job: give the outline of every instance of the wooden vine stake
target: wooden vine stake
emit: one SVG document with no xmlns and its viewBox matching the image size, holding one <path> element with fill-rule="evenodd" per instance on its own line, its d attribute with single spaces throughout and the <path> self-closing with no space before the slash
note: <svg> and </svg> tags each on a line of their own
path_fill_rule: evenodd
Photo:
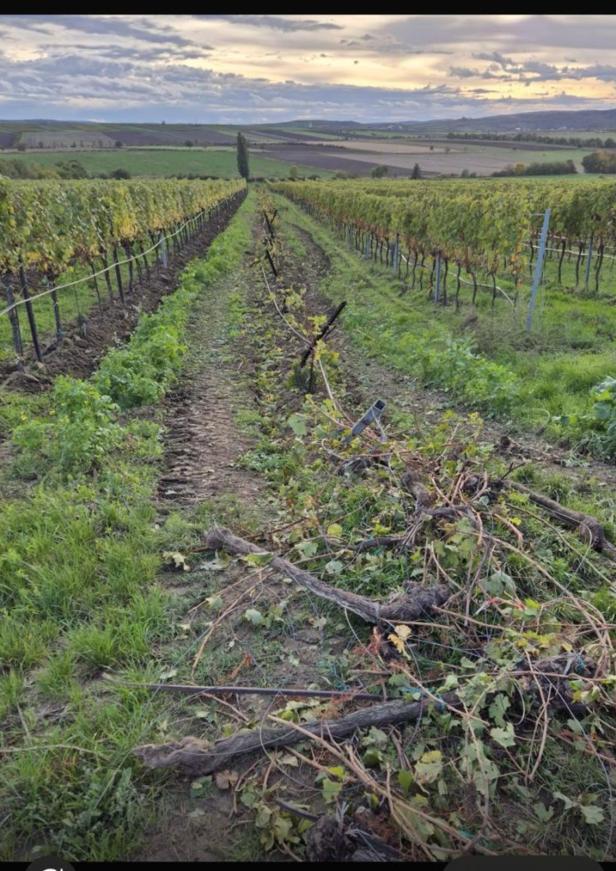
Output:
<svg viewBox="0 0 616 871">
<path fill-rule="evenodd" d="M 265 252 L 266 250 L 266 255 L 273 273 L 274 277 L 278 277 L 278 272 L 271 255 L 269 248 L 266 245 Z"/>
</svg>

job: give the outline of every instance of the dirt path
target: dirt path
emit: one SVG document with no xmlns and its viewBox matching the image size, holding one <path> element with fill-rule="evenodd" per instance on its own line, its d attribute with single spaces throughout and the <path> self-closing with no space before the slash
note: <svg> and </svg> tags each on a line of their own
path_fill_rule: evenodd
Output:
<svg viewBox="0 0 616 871">
<path fill-rule="evenodd" d="M 229 320 L 230 302 L 234 295 L 242 295 L 247 278 L 243 263 L 238 263 L 237 270 L 207 290 L 196 304 L 189 322 L 187 341 L 189 349 L 180 385 L 164 402 L 165 455 L 158 491 L 160 516 L 179 510 L 186 515 L 203 503 L 228 498 L 255 506 L 264 495 L 264 486 L 258 475 L 240 466 L 238 461 L 251 444 L 251 439 L 237 423 L 237 415 L 253 409 L 249 387 L 249 367 Z M 179 778 L 171 781 L 165 788 L 156 824 L 147 835 L 145 847 L 133 859 L 141 861 L 217 861 L 228 858 L 228 847 L 236 839 L 232 832 L 232 805 L 230 793 L 216 790 L 203 801 L 196 802 L 188 782 Z M 172 576 L 166 583 L 177 594 L 186 598 L 185 608 L 188 613 L 199 577 Z M 241 579 L 241 572 L 233 568 L 224 575 L 229 585 Z M 252 258 L 247 251 L 246 263 Z"/>
<path fill-rule="evenodd" d="M 246 366 L 240 350 L 226 333 L 225 322 L 229 296 L 238 280 L 235 274 L 213 293 L 205 295 L 193 313 L 189 329 L 190 356 L 179 388 L 167 397 L 165 404 L 166 447 L 164 471 L 159 483 L 159 498 L 169 505 L 194 505 L 220 494 L 233 493 L 242 499 L 252 500 L 259 494 L 259 483 L 257 476 L 237 466 L 237 462 L 248 447 L 248 438 L 237 428 L 236 415 L 250 406 L 250 398 L 243 382 Z"/>
<path fill-rule="evenodd" d="M 239 503 L 245 511 L 260 506 L 259 530 L 271 529 L 281 522 L 272 511 L 272 494 L 263 478 L 240 461 L 256 441 L 238 423 L 238 416 L 256 411 L 258 389 L 252 379 L 254 355 L 259 353 L 258 343 L 242 342 L 229 324 L 229 305 L 234 296 L 243 298 L 249 306 L 263 306 L 264 290 L 259 267 L 249 266 L 255 251 L 261 250 L 261 227 L 255 223 L 252 251 L 229 277 L 204 294 L 191 319 L 188 340 L 190 349 L 180 388 L 166 398 L 164 416 L 166 432 L 163 471 L 159 484 L 159 513 L 163 515 L 174 509 L 187 516 L 207 503 L 220 504 L 222 521 L 233 524 L 228 512 Z M 319 603 L 266 571 L 248 601 L 229 617 L 203 653 L 202 664 L 208 682 L 292 686 L 323 683 L 322 657 L 337 657 L 349 643 L 342 632 L 324 634 Z M 146 845 L 134 859 L 142 861 L 214 861 L 224 859 L 254 859 L 264 854 L 257 837 L 249 830 L 252 814 L 240 805 L 238 818 L 232 791 L 213 787 L 204 798 L 195 799 L 190 784 L 180 776 L 173 776 L 165 787 L 157 821 L 146 837 Z M 285 705 L 285 700 L 258 696 L 229 697 L 238 712 L 252 722 L 264 722 L 268 713 Z M 254 572 L 235 562 L 216 575 L 215 585 L 207 590 L 223 592 L 235 584 L 234 596 L 254 584 Z M 264 635 L 249 626 L 241 616 L 247 604 L 265 614 L 284 602 L 290 603 L 284 612 L 284 621 Z M 171 576 L 170 584 L 186 601 L 187 621 L 194 603 L 195 587 L 208 583 L 198 570 L 193 574 Z M 290 779 L 297 803 L 309 796 L 321 796 L 312 774 L 295 771 Z M 172 731 L 177 735 L 184 720 L 187 734 L 204 735 L 203 720 L 190 723 L 190 707 L 178 700 Z M 230 643 L 238 653 L 239 666 L 219 678 L 219 660 L 226 660 L 222 648 Z M 283 269 L 287 286 L 303 280 L 303 264 L 291 256 Z M 255 763 L 251 760 L 233 767 L 241 775 Z M 227 713 L 224 701 L 213 708 L 224 717 Z M 266 854 L 269 861 L 286 858 L 275 852 Z"/>
</svg>

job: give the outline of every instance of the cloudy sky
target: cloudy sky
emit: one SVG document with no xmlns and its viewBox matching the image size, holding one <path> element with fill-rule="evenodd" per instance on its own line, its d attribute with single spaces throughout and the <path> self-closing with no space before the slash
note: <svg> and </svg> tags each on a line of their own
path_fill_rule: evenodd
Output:
<svg viewBox="0 0 616 871">
<path fill-rule="evenodd" d="M 548 109 L 613 108 L 616 104 L 616 16 L 528 15 L 484 16 L 330 15 L 0 15 L 0 119 L 47 118 L 147 122 L 254 123 L 306 118 L 369 120 L 422 120 Z"/>
</svg>

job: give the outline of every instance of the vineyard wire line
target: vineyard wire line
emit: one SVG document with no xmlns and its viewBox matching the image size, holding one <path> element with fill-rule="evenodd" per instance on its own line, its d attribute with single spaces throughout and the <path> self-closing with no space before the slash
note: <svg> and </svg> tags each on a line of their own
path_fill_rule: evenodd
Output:
<svg viewBox="0 0 616 871">
<path fill-rule="evenodd" d="M 496 286 L 496 290 L 503 294 L 503 295 L 511 305 L 515 308 L 515 304 L 504 290 L 497 285 Z M 477 287 L 483 287 L 492 290 L 492 286 L 477 281 Z M 473 283 L 459 277 L 460 282 L 469 286 L 474 286 Z M 416 264 L 416 268 L 418 268 L 430 271 L 430 267 L 420 264 Z M 400 256 L 406 263 L 410 262 L 401 252 Z"/>
<path fill-rule="evenodd" d="M 569 249 L 565 249 L 565 253 L 572 254 L 576 256 L 583 258 L 588 256 L 588 252 L 579 252 Z M 557 253 L 562 253 L 562 249 L 546 246 L 545 250 L 553 251 Z M 604 259 L 616 260 L 616 256 L 604 253 L 603 254 Z M 535 245 L 531 245 L 532 249 L 538 250 L 539 246 Z M 598 254 L 595 250 L 592 254 Z"/>
<path fill-rule="evenodd" d="M 284 316 L 278 305 L 275 295 L 271 290 L 262 264 L 260 264 L 265 284 L 278 314 L 289 329 L 308 347 L 310 347 L 311 343 L 309 339 L 294 328 Z"/>
<path fill-rule="evenodd" d="M 89 275 L 79 279 L 49 288 L 34 295 L 30 296 L 29 300 L 24 299 L 20 299 L 11 304 L 0 311 L 0 317 L 6 315 L 19 306 L 31 302 L 48 295 L 56 291 L 68 288 L 78 284 L 87 282 L 98 276 L 110 271 L 114 268 L 137 260 L 159 247 L 162 242 L 173 238 L 179 234 L 191 221 L 200 217 L 209 210 L 203 209 L 202 211 L 189 218 L 173 233 L 161 237 L 154 245 L 138 254 L 126 259 L 112 262 L 109 266 Z"/>
</svg>

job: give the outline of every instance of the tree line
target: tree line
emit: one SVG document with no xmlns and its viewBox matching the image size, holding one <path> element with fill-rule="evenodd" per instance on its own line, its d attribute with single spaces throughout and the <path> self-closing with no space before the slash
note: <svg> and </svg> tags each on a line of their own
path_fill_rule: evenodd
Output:
<svg viewBox="0 0 616 871">
<path fill-rule="evenodd" d="M 493 177 L 531 176 L 540 175 L 555 175 L 574 174 L 578 172 L 572 159 L 566 161 L 540 162 L 527 165 L 520 163 L 513 165 L 509 165 L 500 170 L 491 173 Z"/>
<path fill-rule="evenodd" d="M 19 159 L 5 159 L 0 162 L 0 177 L 15 179 L 80 179 L 95 178 L 128 179 L 132 176 L 128 170 L 119 168 L 109 173 L 89 173 L 82 163 L 76 160 L 59 161 L 52 166 L 45 166 L 35 162 L 29 163 Z"/>
<path fill-rule="evenodd" d="M 525 132 L 513 133 L 488 133 L 450 132 L 446 134 L 448 139 L 497 141 L 512 142 L 532 142 L 579 147 L 598 148 L 616 148 L 616 139 L 609 137 L 603 138 L 596 136 L 583 138 L 574 136 L 558 136 Z"/>
</svg>

